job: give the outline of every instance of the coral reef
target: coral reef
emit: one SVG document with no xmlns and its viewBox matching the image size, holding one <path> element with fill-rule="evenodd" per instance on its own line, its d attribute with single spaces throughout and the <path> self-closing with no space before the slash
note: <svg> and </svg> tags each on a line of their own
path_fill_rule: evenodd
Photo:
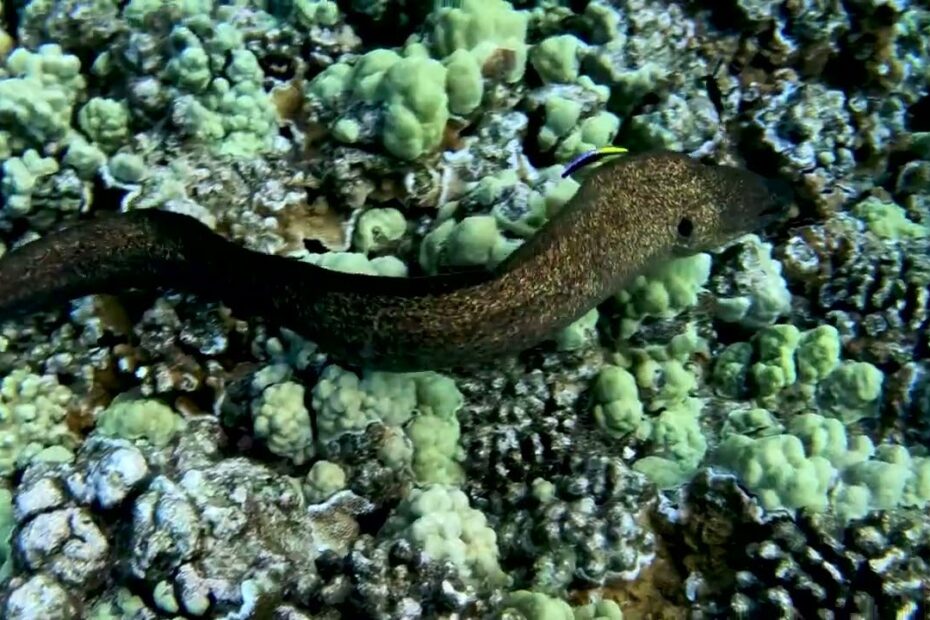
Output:
<svg viewBox="0 0 930 620">
<path fill-rule="evenodd" d="M 683 490 L 677 511 L 664 511 L 657 517 L 672 546 L 669 550 L 688 583 L 697 618 L 724 618 L 736 615 L 763 614 L 779 617 L 847 614 L 914 615 L 928 603 L 920 582 L 926 568 L 921 556 L 926 546 L 926 521 L 916 510 L 868 518 L 853 527 L 838 530 L 828 522 L 802 517 L 795 519 L 782 516 L 764 519 L 749 497 L 729 478 L 701 475 Z"/>
<path fill-rule="evenodd" d="M 524 618 L 925 617 L 930 611 L 930 516 L 930 37 L 926 3 L 895 1 L 517 0 L 274 0 L 24 0 L 0 6 L 0 254 L 64 224 L 105 212 L 155 208 L 189 214 L 243 247 L 344 272 L 403 277 L 495 268 L 573 198 L 587 171 L 561 176 L 571 158 L 596 147 L 670 148 L 709 162 L 738 165 L 791 183 L 796 199 L 790 219 L 717 248 L 656 263 L 545 344 L 478 368 L 395 374 L 335 365 L 317 345 L 284 327 L 236 316 L 219 304 L 172 291 L 132 290 L 96 296 L 0 325 L 0 615 L 11 620 L 91 618 Z"/>
</svg>

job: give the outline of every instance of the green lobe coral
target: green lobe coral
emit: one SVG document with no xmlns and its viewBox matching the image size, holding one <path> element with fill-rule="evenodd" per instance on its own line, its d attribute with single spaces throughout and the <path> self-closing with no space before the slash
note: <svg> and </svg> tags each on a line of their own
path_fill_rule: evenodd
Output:
<svg viewBox="0 0 930 620">
<path fill-rule="evenodd" d="M 922 238 L 930 234 L 930 227 L 910 220 L 903 208 L 892 202 L 886 202 L 874 197 L 870 197 L 855 205 L 852 210 L 854 215 L 864 221 L 871 232 L 884 239 L 893 239 Z"/>
<path fill-rule="evenodd" d="M 806 508 L 816 511 L 824 511 L 827 505 L 827 493 L 833 470 L 828 460 L 818 456 L 808 457 L 799 438 L 792 435 L 779 435 L 754 439 L 740 435 L 732 435 L 718 448 L 717 457 L 723 464 L 737 472 L 745 484 L 759 497 L 762 504 L 767 510 Z"/>
<path fill-rule="evenodd" d="M 767 510 L 804 509 L 814 512 L 831 511 L 843 522 L 863 517 L 872 511 L 893 509 L 899 507 L 925 507 L 930 501 L 930 459 L 912 456 L 904 446 L 887 444 L 875 448 L 865 435 L 850 436 L 840 420 L 809 413 L 794 417 L 788 426 L 788 433 L 766 434 L 756 438 L 741 434 L 730 435 L 716 451 L 715 460 L 736 473 Z"/>
<path fill-rule="evenodd" d="M 154 399 L 134 399 L 117 397 L 98 417 L 96 427 L 98 431 L 106 435 L 132 440 L 144 440 L 159 448 L 170 443 L 185 426 L 184 421 L 170 407 Z"/>
<path fill-rule="evenodd" d="M 569 83 L 574 81 L 578 78 L 580 65 L 581 53 L 586 45 L 574 35 L 560 35 L 546 38 L 534 47 L 530 53 L 530 61 L 537 73 L 547 82 L 558 82 Z"/>
<path fill-rule="evenodd" d="M 410 467 L 417 481 L 424 484 L 434 483 L 457 484 L 463 481 L 463 472 L 460 463 L 465 457 L 459 443 L 460 429 L 456 414 L 464 400 L 454 381 L 448 377 L 431 372 L 409 373 L 368 372 L 361 377 L 334 364 L 325 369 L 313 391 L 312 405 L 316 414 L 319 442 L 324 443 L 346 433 L 359 433 L 372 423 L 379 423 L 401 431 L 402 445 L 392 444 L 384 457 L 394 467 Z"/>
<path fill-rule="evenodd" d="M 524 72 L 527 54 L 526 40 L 528 16 L 524 11 L 515 11 L 510 3 L 503 0 L 463 0 L 455 7 L 441 7 L 435 14 L 435 23 L 432 33 L 433 44 L 440 55 L 447 56 L 460 49 L 470 50 L 481 64 L 498 49 L 506 49 L 513 53 L 514 57 L 506 79 L 511 82 L 519 80 Z"/>
<path fill-rule="evenodd" d="M 471 53 L 459 48 L 443 60 L 446 71 L 446 88 L 449 99 L 449 109 L 453 114 L 466 115 L 474 111 L 481 103 L 484 91 L 484 85 L 481 67 L 475 57 Z"/>
<path fill-rule="evenodd" d="M 602 368 L 593 386 L 594 418 L 599 427 L 614 438 L 631 441 L 642 449 L 644 455 L 633 463 L 633 468 L 644 474 L 660 488 L 673 488 L 687 481 L 702 463 L 708 446 L 701 424 L 702 401 L 692 396 L 699 386 L 690 359 L 695 353 L 706 350 L 706 342 L 690 329 L 672 338 L 667 346 L 655 346 L 618 352 L 615 356 L 618 365 L 607 365 Z"/>
<path fill-rule="evenodd" d="M 253 403 L 253 423 L 256 436 L 264 440 L 269 450 L 274 454 L 288 458 L 297 465 L 302 464 L 314 456 L 314 440 L 309 412 L 304 403 L 304 387 L 294 381 L 284 381 L 265 388 L 262 393 Z"/>
<path fill-rule="evenodd" d="M 12 217 L 23 216 L 30 213 L 33 209 L 32 196 L 42 179 L 58 172 L 59 168 L 58 162 L 53 157 L 43 157 L 33 149 L 28 149 L 19 157 L 11 157 L 2 162 L 2 178 L 0 178 L 0 193 L 4 200 L 2 211 Z"/>
<path fill-rule="evenodd" d="M 764 328 L 749 342 L 734 343 L 725 348 L 719 356 L 713 370 L 713 379 L 719 394 L 733 398 L 755 397 L 768 406 L 780 401 L 783 406 L 790 401 L 783 396 L 788 396 L 804 406 L 818 408 L 822 413 L 841 418 L 846 424 L 878 415 L 882 401 L 884 374 L 874 364 L 840 359 L 841 344 L 838 331 L 831 326 L 822 326 L 803 332 L 788 323 Z"/>
<path fill-rule="evenodd" d="M 345 470 L 336 463 L 321 460 L 314 463 L 304 480 L 303 488 L 305 497 L 309 503 L 323 502 L 337 492 L 345 488 L 347 483 L 347 476 Z"/>
<path fill-rule="evenodd" d="M 24 369 L 16 369 L 4 377 L 0 383 L 0 476 L 8 476 L 41 455 L 46 448 L 63 448 L 70 449 L 77 445 L 77 437 L 68 429 L 66 417 L 74 396 L 68 388 L 59 384 L 55 377 L 36 375 Z"/>
<path fill-rule="evenodd" d="M 383 138 L 385 149 L 403 159 L 415 159 L 438 145 L 442 137 L 448 117 L 448 96 L 445 91 L 446 69 L 439 61 L 421 58 L 404 58 L 392 65 L 385 74 L 379 89 L 379 97 L 386 107 Z"/>
<path fill-rule="evenodd" d="M 622 336 L 630 336 L 637 330 L 642 320 L 648 317 L 670 318 L 676 315 L 685 309 L 697 303 L 699 293 L 710 277 L 711 258 L 709 254 L 700 253 L 689 257 L 672 259 L 655 268 L 651 273 L 638 276 L 628 287 L 616 295 L 616 299 L 623 305 L 620 331 Z"/>
<path fill-rule="evenodd" d="M 353 236 L 353 242 L 356 248 L 364 253 L 379 252 L 389 248 L 394 243 L 400 240 L 407 231 L 407 223 L 403 215 L 399 210 L 392 208 L 373 208 L 365 211 L 359 218 Z"/>
<path fill-rule="evenodd" d="M 116 100 L 99 97 L 93 97 L 80 110 L 78 114 L 78 121 L 79 125 L 86 135 L 107 152 L 111 152 L 126 142 L 129 136 L 129 113 L 125 104 Z"/>
<path fill-rule="evenodd" d="M 450 267 L 482 266 L 491 269 L 502 261 L 522 243 L 505 237 L 499 228 L 496 218 L 489 215 L 474 215 L 466 217 L 459 222 L 450 219 L 443 222 L 424 237 L 420 247 L 419 262 L 425 271 L 432 274 L 440 272 L 443 268 Z"/>
<path fill-rule="evenodd" d="M 416 548 L 420 548 L 429 559 L 449 562 L 456 567 L 464 580 L 475 583 L 486 581 L 494 583 L 506 583 L 507 579 L 499 564 L 496 534 L 489 526 L 483 513 L 470 507 L 468 498 L 461 490 L 440 485 L 431 485 L 422 489 L 413 489 L 410 494 L 397 508 L 384 527 L 386 532 L 394 532 L 410 541 Z"/>
<path fill-rule="evenodd" d="M 75 104 L 85 88 L 85 78 L 80 74 L 81 64 L 76 56 L 63 53 L 60 46 L 52 44 L 41 45 L 35 53 L 22 48 L 15 49 L 6 59 L 6 77 L 0 79 L 0 145 L 6 144 L 6 148 L 13 152 L 19 152 L 31 146 L 46 149 L 61 145 L 71 130 L 71 121 Z M 0 149 L 0 156 L 5 154 Z"/>
<path fill-rule="evenodd" d="M 449 96 L 447 92 L 447 68 L 442 62 L 418 55 L 403 57 L 391 50 L 381 49 L 366 53 L 352 66 L 341 63 L 333 64 L 309 82 L 305 91 L 315 107 L 328 112 L 339 109 L 349 102 L 356 101 L 377 106 L 383 120 L 380 134 L 382 145 L 393 155 L 404 160 L 413 160 L 434 149 L 440 144 L 449 116 Z M 351 117 L 342 116 L 333 120 L 333 128 L 339 127 L 339 135 L 352 143 L 362 138 L 361 123 Z M 456 89 L 456 105 L 468 101 L 468 96 Z M 345 123 L 350 121 L 357 124 L 349 131 Z"/>
<path fill-rule="evenodd" d="M 596 423 L 609 434 L 621 437 L 637 431 L 643 419 L 643 405 L 639 399 L 635 377 L 625 369 L 615 366 L 605 366 L 600 372 L 594 384 L 594 392 L 595 404 L 593 412 Z"/>
</svg>

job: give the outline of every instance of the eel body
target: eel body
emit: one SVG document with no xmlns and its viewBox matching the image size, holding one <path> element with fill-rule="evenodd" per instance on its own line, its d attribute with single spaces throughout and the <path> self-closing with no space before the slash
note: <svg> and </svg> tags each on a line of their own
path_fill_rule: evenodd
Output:
<svg viewBox="0 0 930 620">
<path fill-rule="evenodd" d="M 613 294 L 656 260 L 719 246 L 782 215 L 790 203 L 790 193 L 776 183 L 743 169 L 702 164 L 682 154 L 663 151 L 617 158 L 595 169 L 565 206 L 493 272 L 401 278 L 339 273 L 297 260 L 250 251 L 222 237 L 191 217 L 157 210 L 132 211 L 82 222 L 21 246 L 0 258 L 0 318 L 40 310 L 91 293 L 116 293 L 131 288 L 172 288 L 220 300 L 241 316 L 261 316 L 310 338 L 340 361 L 367 367 L 395 370 L 434 369 L 470 364 L 527 348 L 546 339 Z"/>
</svg>

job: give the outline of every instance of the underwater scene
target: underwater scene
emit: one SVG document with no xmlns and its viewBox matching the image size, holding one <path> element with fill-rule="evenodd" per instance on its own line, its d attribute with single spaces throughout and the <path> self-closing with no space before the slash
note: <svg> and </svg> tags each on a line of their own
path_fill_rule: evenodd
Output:
<svg viewBox="0 0 930 620">
<path fill-rule="evenodd" d="M 930 4 L 923 0 L 3 0 L 0 6 L 0 617 L 4 620 L 297 620 L 504 619 L 509 620 L 928 619 L 930 610 Z"/>
</svg>

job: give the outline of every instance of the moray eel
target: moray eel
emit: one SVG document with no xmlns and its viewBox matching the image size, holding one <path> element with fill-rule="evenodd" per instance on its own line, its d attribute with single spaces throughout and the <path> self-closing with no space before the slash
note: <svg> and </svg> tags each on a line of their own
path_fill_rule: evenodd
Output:
<svg viewBox="0 0 930 620">
<path fill-rule="evenodd" d="M 250 251 L 226 239 L 189 216 L 154 210 L 139 210 L 82 222 L 21 246 L 0 258 L 0 318 L 40 310 L 91 293 L 117 293 L 128 288 L 183 290 L 222 301 L 239 316 L 260 316 L 304 335 L 343 363 L 389 370 L 436 369 L 465 366 L 529 348 L 554 334 L 609 297 L 655 261 L 716 247 L 781 217 L 792 201 L 786 186 L 739 168 L 704 165 L 683 154 L 661 151 L 616 158 L 594 169 L 570 201 L 533 236 L 491 272 L 402 278 L 350 274 L 332 271 L 297 260 Z"/>
</svg>

